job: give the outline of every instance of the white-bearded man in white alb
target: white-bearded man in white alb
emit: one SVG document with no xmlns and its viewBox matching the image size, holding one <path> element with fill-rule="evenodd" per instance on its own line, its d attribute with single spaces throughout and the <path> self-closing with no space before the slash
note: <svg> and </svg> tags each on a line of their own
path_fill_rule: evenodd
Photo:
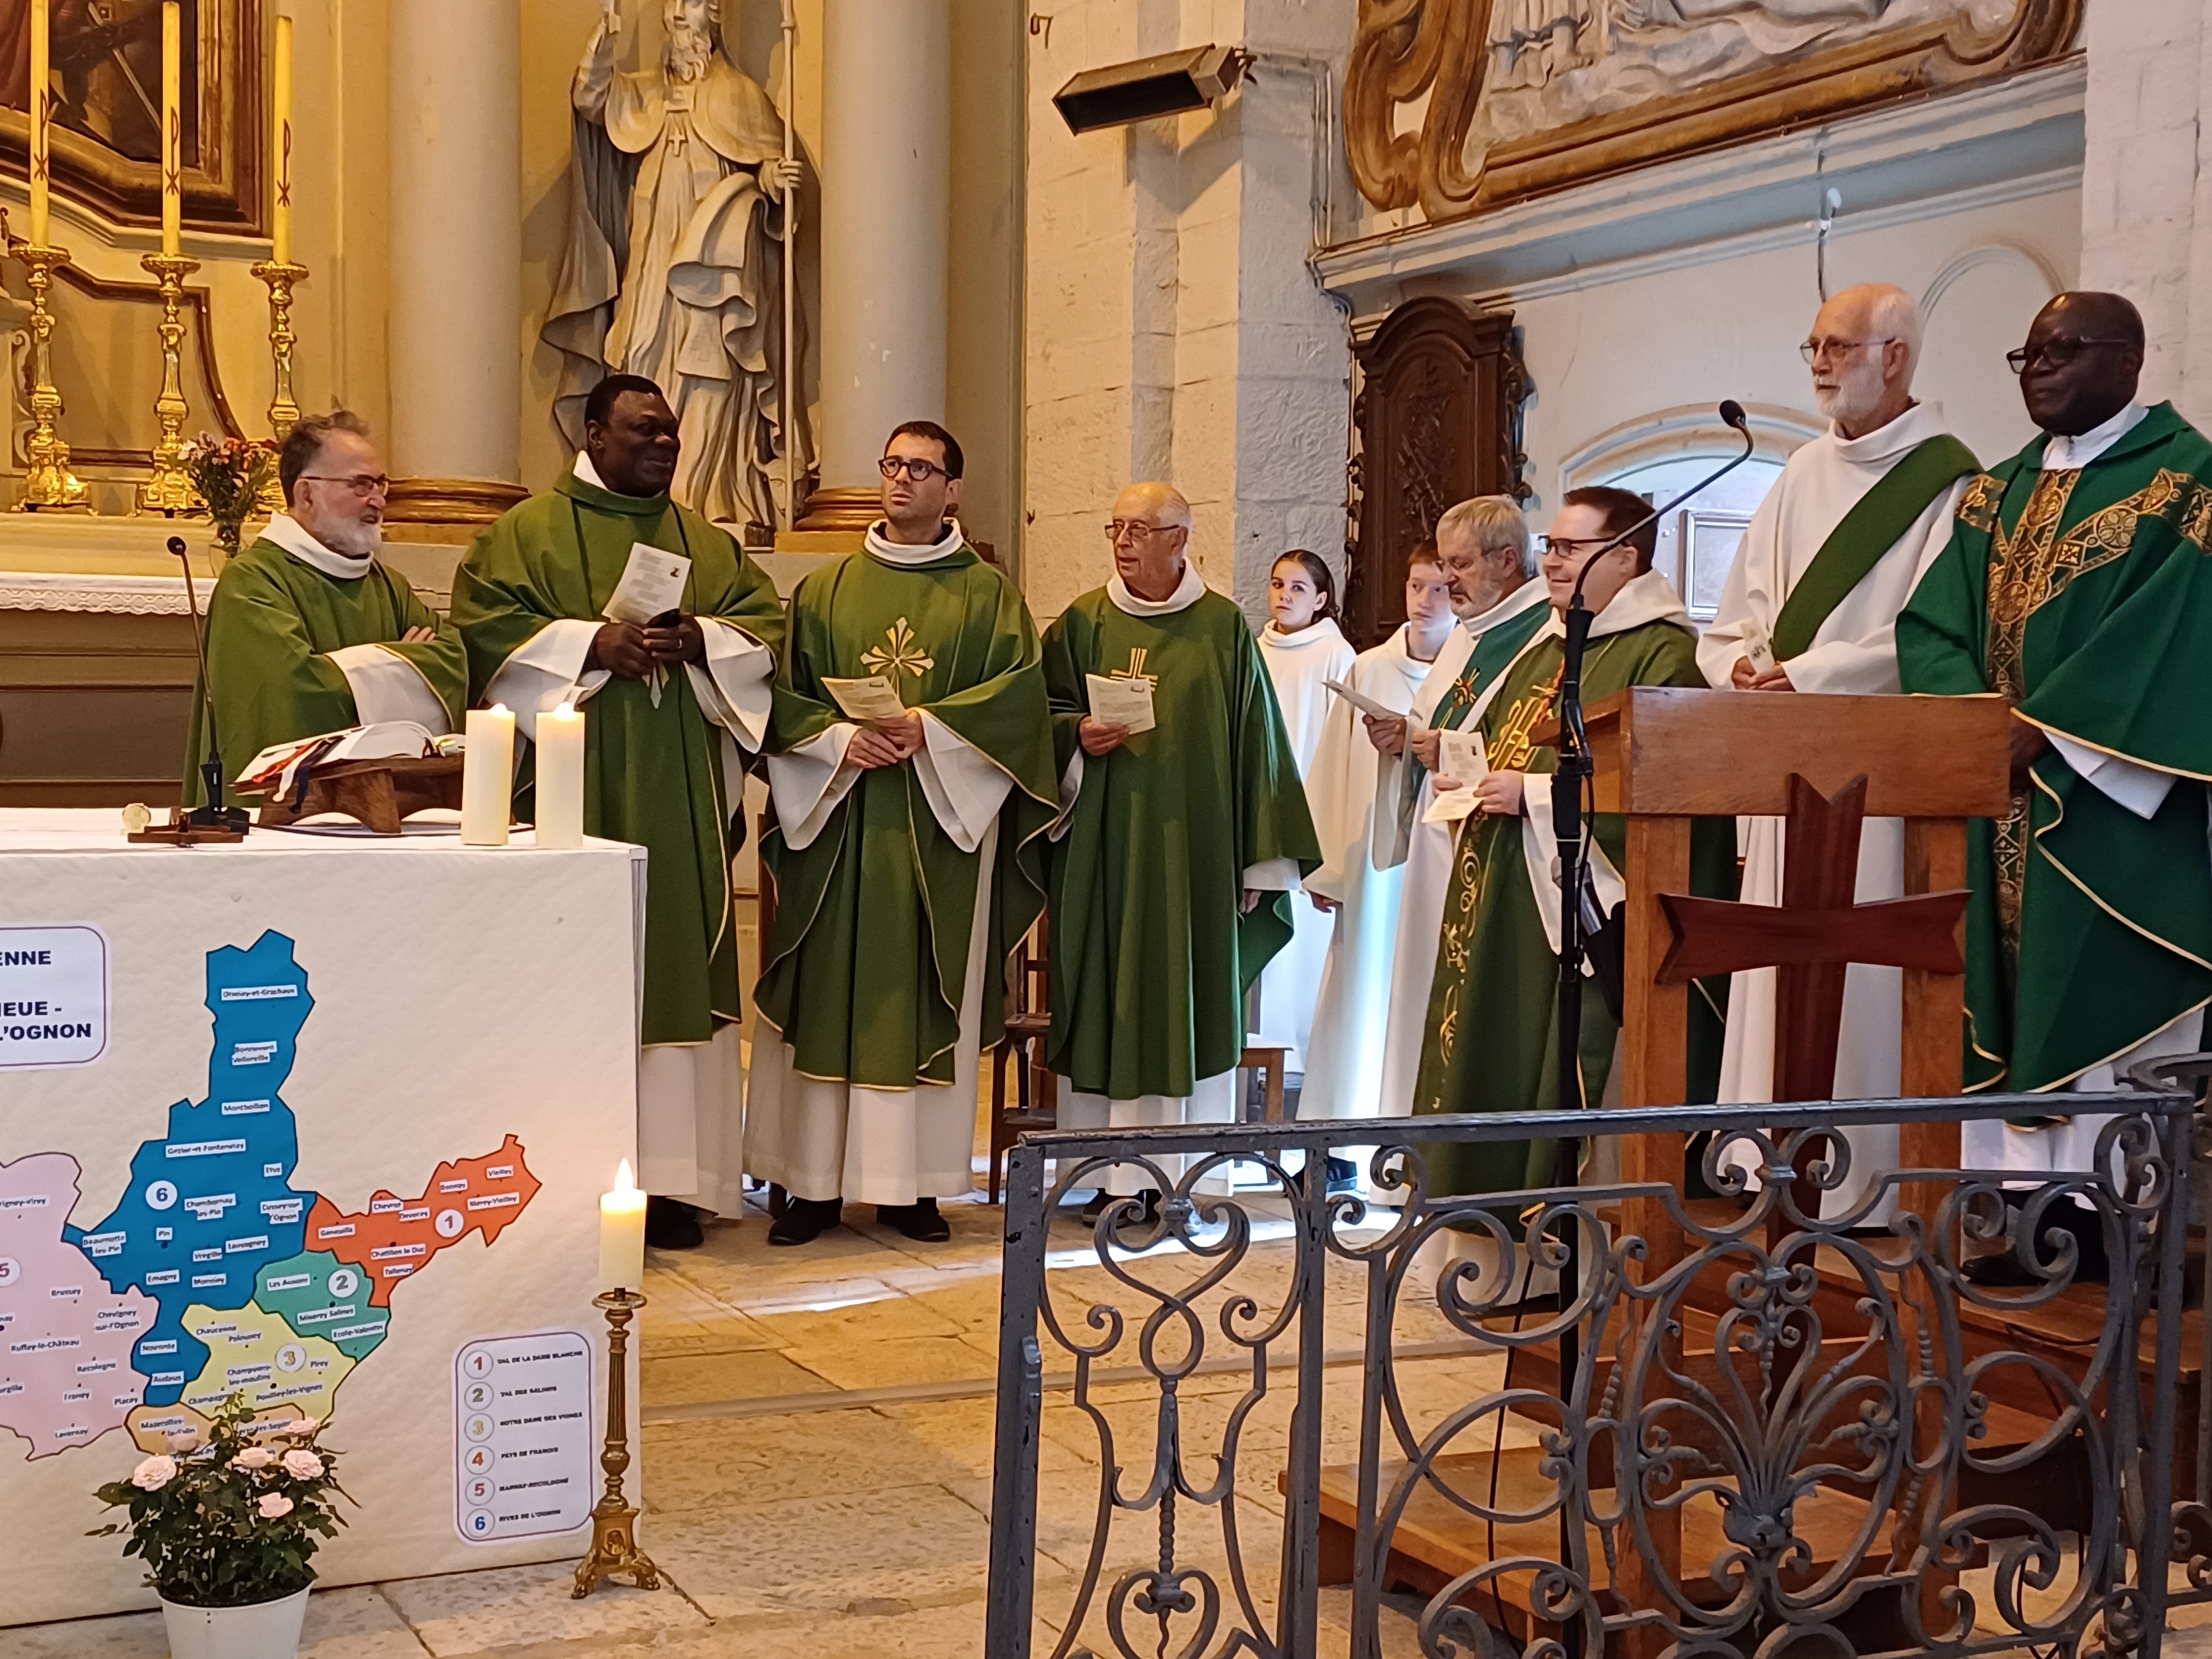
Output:
<svg viewBox="0 0 2212 1659">
<path fill-rule="evenodd" d="M 1947 431 L 1939 409 L 1912 401 L 1910 386 L 1921 343 L 1922 320 L 1911 299 L 1896 287 L 1870 283 L 1844 290 L 1820 308 L 1803 350 L 1811 364 L 1816 404 L 1832 429 L 1796 451 L 1747 529 L 1698 659 L 1710 683 L 1752 693 L 1894 694 L 1899 690 L 1894 623 L 1921 575 L 1947 544 L 1958 499 L 1978 466 L 1970 450 Z M 1894 967 L 1850 966 L 1832 1095 L 1842 1099 L 1892 1097 L 1899 1091 L 1902 972 Z M 1731 983 L 1719 1097 L 1721 1103 L 1766 1103 L 1772 1099 L 1777 969 L 1737 972 Z M 1903 894 L 1903 822 L 1869 817 L 1863 828 L 1856 897 L 1861 904 Z M 1743 902 L 1772 906 L 1782 902 L 1784 823 L 1777 817 L 1742 821 Z M 1847 1131 L 1851 1167 L 1845 1183 L 1822 1200 L 1826 1215 L 1845 1214 L 1898 1158 L 1897 1128 L 1881 1125 Z M 1887 1201 L 1869 1224 L 1887 1220 Z M 1749 1169 L 1749 1152 L 1730 1161 Z"/>
</svg>

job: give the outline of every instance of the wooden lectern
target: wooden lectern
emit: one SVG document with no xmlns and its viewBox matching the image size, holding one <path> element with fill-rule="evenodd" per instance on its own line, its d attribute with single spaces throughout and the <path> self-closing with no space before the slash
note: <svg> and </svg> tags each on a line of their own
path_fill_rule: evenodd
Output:
<svg viewBox="0 0 2212 1659">
<path fill-rule="evenodd" d="M 1639 686 L 1590 705 L 1585 715 L 1595 764 L 1595 811 L 1627 817 L 1621 1105 L 1637 1107 L 1684 1103 L 1688 979 L 1734 966 L 1802 965 L 1832 979 L 1839 1006 L 1843 963 L 1851 960 L 1893 960 L 1905 969 L 1901 1085 L 1905 1097 L 1956 1096 L 1962 1089 L 1964 1006 L 1962 900 L 1953 899 L 1943 944 L 1960 965 L 1943 971 L 1924 948 L 1894 957 L 1854 957 L 1839 924 L 1853 916 L 1850 877 L 1796 927 L 1770 927 L 1772 952 L 1748 958 L 1695 951 L 1682 933 L 1689 883 L 1692 818 L 1700 816 L 1789 816 L 1796 777 L 1801 820 L 1812 791 L 1833 801 L 1849 797 L 1862 778 L 1866 815 L 1905 819 L 1905 901 L 1965 889 L 1966 819 L 2002 817 L 2008 809 L 2008 708 L 2000 697 L 1844 696 Z M 1685 1152 L 1680 1136 L 1629 1136 L 1622 1147 L 1624 1179 L 1680 1186 Z M 1662 1203 L 1638 1200 L 1623 1218 L 1626 1230 L 1649 1241 L 1645 1273 L 1656 1273 L 1682 1258 L 1681 1232 Z M 1905 1167 L 1957 1167 L 1960 1147 L 1957 1124 L 1904 1125 L 1900 1152 Z M 1795 894 L 1786 891 L 1783 911 L 1711 904 L 1786 923 Z"/>
</svg>

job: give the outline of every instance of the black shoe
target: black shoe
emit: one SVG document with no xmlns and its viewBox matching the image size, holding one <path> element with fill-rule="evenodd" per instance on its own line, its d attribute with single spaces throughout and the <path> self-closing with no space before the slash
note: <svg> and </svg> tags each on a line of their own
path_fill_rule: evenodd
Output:
<svg viewBox="0 0 2212 1659">
<path fill-rule="evenodd" d="M 2109 1282 L 2110 1268 L 2100 1214 L 2062 1197 L 2045 1206 L 2037 1231 L 2070 1235 L 2076 1247 L 2075 1263 L 2068 1284 L 2102 1284 Z M 1990 1288 L 2023 1288 L 2049 1284 L 2051 1280 L 2022 1266 L 2016 1242 L 2015 1248 L 1971 1259 L 1961 1270 L 1967 1281 Z M 2048 1237 L 2036 1239 L 2031 1246 L 2034 1259 L 2047 1267 L 2055 1263 L 2056 1253 Z M 2027 1227 L 2022 1203 L 2008 1196 L 2015 1235 Z"/>
<path fill-rule="evenodd" d="M 1331 1156 L 1326 1158 L 1325 1173 L 1327 1193 L 1331 1195 L 1354 1191 L 1358 1186 L 1358 1167 L 1352 1161 Z"/>
<path fill-rule="evenodd" d="M 1101 1189 L 1082 1211 L 1082 1221 L 1093 1228 L 1111 1206 L 1133 1198 L 1141 1200 L 1139 1207 L 1126 1214 L 1116 1226 L 1115 1241 L 1128 1248 L 1135 1248 L 1129 1241 L 1133 1234 L 1157 1225 L 1161 1213 L 1162 1195 L 1158 1189 L 1147 1188 L 1134 1195 L 1116 1195 Z"/>
<path fill-rule="evenodd" d="M 647 1206 L 646 1243 L 655 1249 L 678 1251 L 700 1248 L 704 1240 L 701 1211 L 677 1199 L 649 1195 Z"/>
<path fill-rule="evenodd" d="M 767 1238 L 771 1246 L 795 1246 L 809 1243 L 842 1223 L 842 1203 L 840 1200 L 813 1200 L 788 1197 L 782 1214 L 773 1222 Z"/>
<path fill-rule="evenodd" d="M 877 1205 L 878 1224 L 890 1228 L 910 1240 L 924 1243 L 943 1243 L 951 1239 L 951 1226 L 939 1212 L 935 1197 L 925 1197 L 910 1205 Z"/>
</svg>

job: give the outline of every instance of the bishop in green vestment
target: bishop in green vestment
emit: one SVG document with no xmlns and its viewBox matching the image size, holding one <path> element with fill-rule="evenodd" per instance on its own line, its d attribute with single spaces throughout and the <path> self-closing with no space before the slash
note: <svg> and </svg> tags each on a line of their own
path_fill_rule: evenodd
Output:
<svg viewBox="0 0 2212 1659">
<path fill-rule="evenodd" d="M 979 1049 L 1003 1035 L 1005 963 L 1042 908 L 1042 837 L 1058 806 L 1038 635 L 1017 587 L 967 544 L 955 520 L 963 462 L 957 441 L 934 423 L 915 422 L 892 434 L 883 461 L 884 517 L 868 531 L 865 549 L 806 577 L 793 596 L 789 645 L 779 671 L 768 763 L 777 823 L 762 851 L 779 893 L 773 936 L 764 943 L 748 1097 L 745 1167 L 786 1191 L 769 1243 L 803 1245 L 838 1222 L 842 1200 L 874 1202 L 879 1222 L 923 1243 L 950 1237 L 936 1201 L 970 1188 Z M 854 682 L 873 682 L 887 711 L 846 710 Z"/>
<path fill-rule="evenodd" d="M 2212 860 L 2208 860 L 2205 781 L 2212 773 L 2212 445 L 2166 403 L 2147 408 L 2135 398 L 2144 337 L 2135 308 L 2117 295 L 2062 294 L 2039 313 L 2015 360 L 2028 412 L 2044 434 L 1972 482 L 1960 508 L 1954 535 L 1899 617 L 1896 638 L 1906 692 L 2003 695 L 2014 709 L 2014 803 L 2007 818 L 1971 826 L 1966 1086 L 2030 1092 L 2112 1088 L 2114 1073 L 2138 1059 L 2195 1048 L 2212 985 Z M 1965 1126 L 1963 1155 L 1969 1168 L 2088 1169 L 2100 1116 Z"/>
<path fill-rule="evenodd" d="M 1044 649 L 1064 805 L 1050 860 L 1051 1069 L 1069 1081 L 1058 1120 L 1063 1127 L 1122 1128 L 1232 1119 L 1235 1069 L 1246 1042 L 1245 996 L 1261 969 L 1291 937 L 1290 894 L 1322 859 L 1297 764 L 1250 626 L 1235 604 L 1208 590 L 1186 556 L 1191 520 L 1187 502 L 1166 485 L 1139 484 L 1124 492 L 1114 508 L 1115 577 L 1074 600 L 1047 631 Z M 1154 725 L 1143 732 L 1091 716 L 1091 678 L 1139 682 L 1150 687 Z M 1107 1188 L 1136 1193 L 1150 1182 L 1127 1165 L 1110 1171 Z"/>
<path fill-rule="evenodd" d="M 225 780 L 237 776 L 262 749 L 380 720 L 414 720 L 436 737 L 455 729 L 467 704 L 467 671 L 459 632 L 421 600 L 406 580 L 377 560 L 387 480 L 365 422 L 343 410 L 298 422 L 283 447 L 278 466 L 289 510 L 273 515 L 262 535 L 226 565 L 207 604 L 204 644 Z M 184 769 L 185 803 L 205 804 L 200 765 L 209 757 L 204 698 L 195 688 Z M 225 788 L 232 804 L 258 805 L 258 795 L 240 796 Z"/>
<path fill-rule="evenodd" d="M 1563 665 L 1563 613 L 1583 566 L 1649 510 L 1639 495 L 1600 487 L 1567 492 L 1542 562 L 1552 599 L 1549 618 L 1498 677 L 1479 723 L 1489 772 L 1475 788 L 1478 810 L 1459 826 L 1413 1108 L 1415 1114 L 1547 1111 L 1558 1105 L 1557 934 L 1560 900 L 1549 780 L 1558 757 L 1532 736 L 1553 715 Z M 1635 685 L 1702 686 L 1692 624 L 1672 582 L 1650 568 L 1656 527 L 1651 526 L 1598 560 L 1583 590 L 1595 617 L 1583 668 L 1586 704 Z M 1506 1192 L 1553 1182 L 1555 1142 L 1441 1145 L 1429 1152 L 1434 1191 L 1448 1193 Z M 1602 1103 L 1619 1030 L 1593 981 L 1586 981 L 1581 1011 L 1580 1097 L 1590 1107 Z M 1733 897 L 1733 823 L 1702 821 L 1693 828 L 1692 887 L 1698 892 Z M 1691 1000 L 1691 1096 L 1710 1100 L 1720 1044 L 1717 988 L 1701 986 Z M 1626 820 L 1604 814 L 1589 822 L 1599 903 L 1608 911 L 1625 896 Z M 1439 777 L 1445 790 L 1462 781 Z"/>
<path fill-rule="evenodd" d="M 769 727 L 774 657 L 784 637 L 784 611 L 769 580 L 728 535 L 666 495 L 679 446 L 676 417 L 651 381 L 612 375 L 595 388 L 586 410 L 586 447 L 554 489 L 515 507 L 476 540 L 456 577 L 452 612 L 467 645 L 472 684 L 480 700 L 511 707 L 526 737 L 540 713 L 571 701 L 586 714 L 585 830 L 648 850 L 637 1176 L 646 1192 L 734 1217 L 741 1210 L 739 992 L 730 868 L 743 831 L 739 749 L 757 750 Z M 639 544 L 689 559 L 679 603 L 644 625 L 609 620 L 606 611 Z M 531 815 L 531 772 L 526 761 L 519 777 L 517 813 Z M 664 1223 L 660 1238 L 689 1242 L 690 1229 Z"/>
</svg>

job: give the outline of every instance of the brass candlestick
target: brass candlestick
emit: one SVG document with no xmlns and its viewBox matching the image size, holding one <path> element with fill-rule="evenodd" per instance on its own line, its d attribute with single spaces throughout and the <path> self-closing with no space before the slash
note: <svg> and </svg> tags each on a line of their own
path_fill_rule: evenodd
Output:
<svg viewBox="0 0 2212 1659">
<path fill-rule="evenodd" d="M 301 412 L 295 399 L 292 380 L 292 355 L 296 338 L 289 320 L 293 287 L 307 276 L 307 268 L 301 264 L 271 260 L 254 263 L 249 271 L 270 288 L 270 336 L 274 367 L 274 392 L 268 412 L 274 441 L 280 446 L 299 419 Z M 260 491 L 257 505 L 266 514 L 283 511 L 286 507 L 281 481 L 273 476 Z"/>
<path fill-rule="evenodd" d="M 199 269 L 199 262 L 182 256 L 149 254 L 142 257 L 142 266 L 158 279 L 163 312 L 159 327 L 163 358 L 163 383 L 155 407 L 161 435 L 153 451 L 153 473 L 137 492 L 137 509 L 141 513 L 161 513 L 167 516 L 198 512 L 204 507 L 181 463 L 184 425 L 188 411 L 181 381 L 181 347 L 185 329 L 181 313 L 183 277 Z"/>
<path fill-rule="evenodd" d="M 593 1304 L 605 1310 L 609 1328 L 609 1371 L 607 1427 L 600 1461 L 605 1475 L 605 1492 L 592 1511 L 593 1533 L 592 1548 L 577 1569 L 572 1596 L 579 1600 L 591 1594 L 603 1580 L 626 1577 L 640 1589 L 659 1589 L 661 1582 L 655 1565 L 635 1545 L 635 1522 L 639 1511 L 624 1501 L 622 1479 L 631 1461 L 627 1437 L 626 1376 L 627 1326 L 647 1299 L 641 1294 L 619 1289 L 595 1297 Z"/>
<path fill-rule="evenodd" d="M 70 448 L 58 434 L 64 403 L 52 377 L 51 341 L 56 322 L 47 301 L 54 270 L 70 262 L 68 251 L 56 246 L 37 247 L 8 235 L 9 251 L 25 264 L 31 300 L 32 366 L 29 404 L 33 426 L 26 449 L 27 470 L 18 511 L 91 511 L 84 484 L 71 472 Z M 3 216 L 0 216 L 0 234 L 6 234 Z"/>
</svg>

